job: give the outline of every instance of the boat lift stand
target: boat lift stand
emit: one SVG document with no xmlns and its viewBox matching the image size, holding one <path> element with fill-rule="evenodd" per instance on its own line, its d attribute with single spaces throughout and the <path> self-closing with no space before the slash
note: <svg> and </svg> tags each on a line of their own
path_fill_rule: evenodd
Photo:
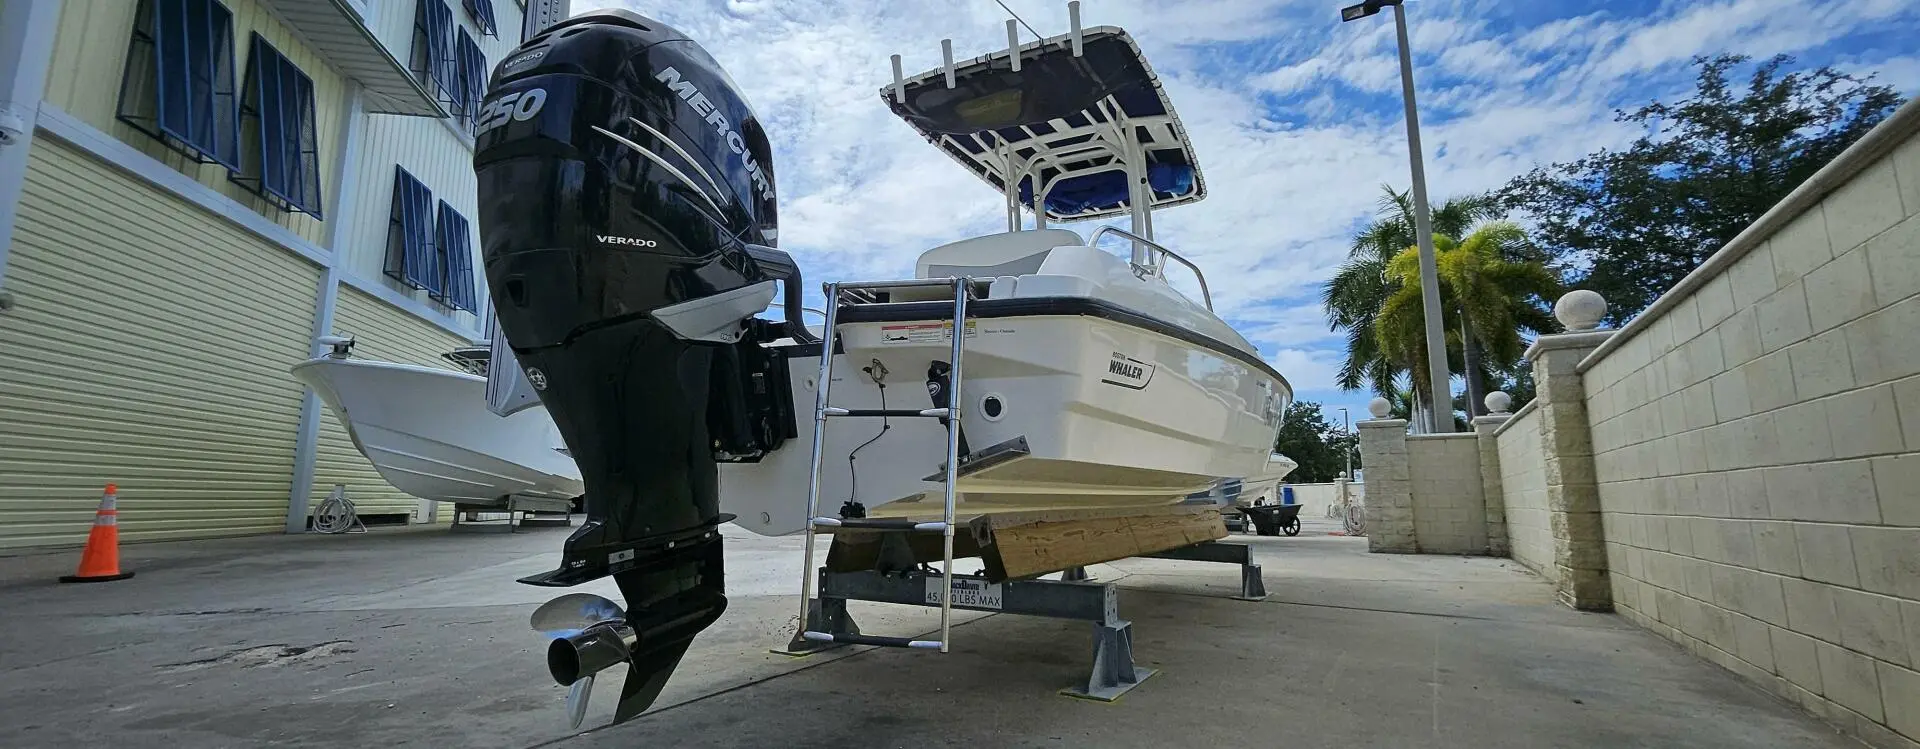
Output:
<svg viewBox="0 0 1920 749">
<path fill-rule="evenodd" d="M 1131 622 L 1119 617 L 1117 584 L 1093 582 L 1081 566 L 1065 570 L 1061 580 L 1027 579 L 993 583 L 978 575 L 954 575 L 952 582 L 955 609 L 1088 621 L 1093 624 L 1093 664 L 1087 683 L 1059 690 L 1064 695 L 1110 703 L 1158 671 L 1133 663 Z M 833 642 L 809 640 L 799 636 L 776 653 L 799 656 L 849 644 L 861 644 L 863 636 L 847 609 L 848 600 L 932 607 L 940 606 L 946 582 L 938 572 L 830 571 L 823 567 L 818 570 L 817 596 L 810 603 L 804 630 L 834 634 Z M 1249 545 L 1211 541 L 1140 557 L 1240 564 L 1243 588 L 1235 600 L 1260 601 L 1266 597 L 1260 566 L 1253 563 Z"/>
<path fill-rule="evenodd" d="M 1120 617 L 1116 584 L 1039 580 L 1011 580 L 995 584 L 978 575 L 955 575 L 951 583 L 956 596 L 951 608 L 1087 621 L 1093 623 L 1094 661 L 1087 683 L 1062 689 L 1060 694 L 1106 702 L 1113 701 L 1158 671 L 1133 663 L 1131 622 Z M 818 594 L 810 607 L 805 630 L 829 632 L 836 636 L 831 643 L 796 638 L 781 654 L 804 655 L 848 644 L 860 644 L 861 633 L 846 608 L 848 600 L 938 607 L 946 582 L 938 572 L 832 572 L 823 568 L 819 571 Z"/>
</svg>

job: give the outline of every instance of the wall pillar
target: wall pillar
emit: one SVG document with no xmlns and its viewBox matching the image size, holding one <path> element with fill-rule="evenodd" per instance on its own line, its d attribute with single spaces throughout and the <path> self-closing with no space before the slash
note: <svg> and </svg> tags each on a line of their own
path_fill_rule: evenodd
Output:
<svg viewBox="0 0 1920 749">
<path fill-rule="evenodd" d="M 1533 365 L 1546 483 L 1547 508 L 1554 546 L 1554 563 L 1558 571 L 1557 594 L 1562 602 L 1579 610 L 1612 611 L 1612 600 L 1584 381 L 1577 364 L 1612 335 L 1614 331 L 1588 331 L 1538 337 L 1525 356 Z"/>
<path fill-rule="evenodd" d="M 0 312 L 11 305 L 3 287 L 18 203 L 24 188 L 28 159 L 62 8 L 62 0 L 9 0 L 0 9 L 0 114 L 8 115 L 21 130 L 8 144 L 0 147 Z"/>
<path fill-rule="evenodd" d="M 1474 418 L 1472 422 L 1477 439 L 1486 521 L 1487 552 L 1490 556 L 1510 557 L 1511 551 L 1505 514 L 1505 501 L 1496 431 L 1512 417 L 1507 408 L 1510 401 L 1505 393 L 1497 391 L 1487 396 L 1487 404 L 1492 413 Z"/>
<path fill-rule="evenodd" d="M 1411 488 L 1407 420 L 1376 418 L 1358 422 L 1362 460 L 1367 474 L 1365 506 L 1367 515 L 1367 535 L 1370 551 L 1385 553 L 1418 553 Z M 1383 403 L 1374 412 L 1377 418 L 1387 413 Z"/>
</svg>

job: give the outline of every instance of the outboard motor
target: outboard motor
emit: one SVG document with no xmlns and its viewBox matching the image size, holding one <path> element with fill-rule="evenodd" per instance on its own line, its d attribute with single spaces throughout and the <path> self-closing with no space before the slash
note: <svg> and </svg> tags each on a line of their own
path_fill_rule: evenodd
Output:
<svg viewBox="0 0 1920 749">
<path fill-rule="evenodd" d="M 501 328 L 582 471 L 587 521 L 566 542 L 560 568 L 520 582 L 564 587 L 612 575 L 626 600 L 615 635 L 600 603 L 577 618 L 595 625 L 553 631 L 554 678 L 573 684 L 581 702 L 592 672 L 624 660 L 632 665 L 614 720 L 633 718 L 653 702 L 694 636 L 725 610 L 719 525 L 717 461 L 754 461 L 796 434 L 784 358 L 760 345 L 778 338 L 814 341 L 802 323 L 800 274 L 790 257 L 776 249 L 775 187 L 768 138 L 728 76 L 701 47 L 664 23 L 617 9 L 573 17 L 528 40 L 497 69 L 476 124 L 479 221 L 487 275 Z M 777 285 L 785 285 L 785 322 L 754 318 L 772 303 Z M 589 597 L 563 597 L 548 604 L 565 608 Z"/>
</svg>

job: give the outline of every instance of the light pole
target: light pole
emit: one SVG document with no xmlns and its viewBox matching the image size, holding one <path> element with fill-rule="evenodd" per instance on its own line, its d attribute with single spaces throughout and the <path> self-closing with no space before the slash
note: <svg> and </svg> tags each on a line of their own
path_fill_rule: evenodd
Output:
<svg viewBox="0 0 1920 749">
<path fill-rule="evenodd" d="M 1450 372 L 1446 357 L 1435 255 L 1434 251 L 1413 78 L 1413 70 L 1403 0 L 1368 0 L 1341 10 L 1343 23 L 1374 16 L 1384 7 L 1391 6 L 1394 12 L 1399 49 L 1415 208 L 1415 235 L 1419 249 L 1425 332 L 1429 374 L 1430 430 L 1435 433 L 1451 432 L 1453 424 L 1450 391 Z"/>
<path fill-rule="evenodd" d="M 1348 482 L 1352 482 L 1353 478 L 1352 459 L 1353 448 L 1351 426 L 1348 407 L 1341 407 L 1343 418 L 1343 431 L 1346 438 L 1346 443 L 1343 447 L 1343 455 L 1345 459 L 1345 477 Z"/>
</svg>

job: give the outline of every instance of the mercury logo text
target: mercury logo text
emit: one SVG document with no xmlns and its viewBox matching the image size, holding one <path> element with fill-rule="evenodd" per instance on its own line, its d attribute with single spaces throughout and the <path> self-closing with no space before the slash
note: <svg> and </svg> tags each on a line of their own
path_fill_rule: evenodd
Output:
<svg viewBox="0 0 1920 749">
<path fill-rule="evenodd" d="M 692 81 L 682 79 L 681 72 L 670 66 L 657 73 L 656 79 L 666 84 L 669 89 L 689 104 L 727 143 L 730 150 L 741 157 L 752 182 L 754 189 L 762 199 L 773 200 L 773 187 L 769 176 L 747 151 L 743 136 L 736 131 L 710 99 L 704 95 Z"/>
</svg>

